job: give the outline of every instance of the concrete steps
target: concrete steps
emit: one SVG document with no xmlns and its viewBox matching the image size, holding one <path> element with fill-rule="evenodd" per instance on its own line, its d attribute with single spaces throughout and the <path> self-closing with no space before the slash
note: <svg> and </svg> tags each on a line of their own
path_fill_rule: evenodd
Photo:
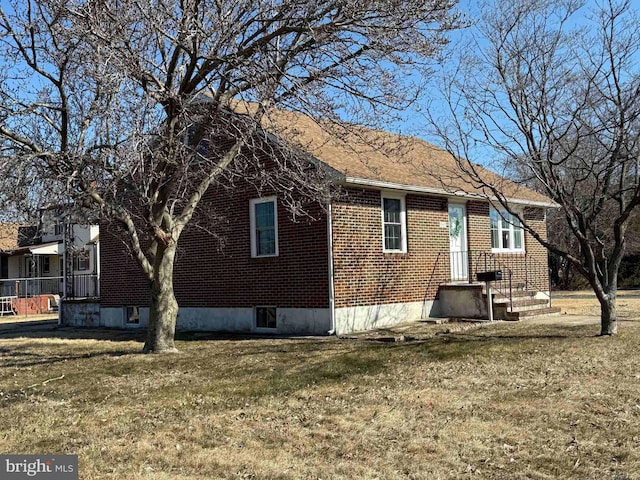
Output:
<svg viewBox="0 0 640 480">
<path fill-rule="evenodd" d="M 519 311 L 507 312 L 504 320 L 511 321 L 517 321 L 529 318 L 535 318 L 553 316 L 559 315 L 561 313 L 561 309 L 558 307 L 547 307 L 545 308 L 540 308 L 535 310 Z"/>
<path fill-rule="evenodd" d="M 515 299 L 531 298 L 535 298 L 538 292 L 531 290 L 518 289 L 512 291 L 512 297 Z M 494 302 L 499 301 L 508 301 L 508 294 L 504 294 L 500 292 L 493 291 Z M 483 293 L 486 297 L 486 292 L 483 288 Z"/>
<path fill-rule="evenodd" d="M 518 321 L 526 318 L 541 317 L 560 314 L 560 308 L 550 306 L 550 299 L 547 297 L 540 298 L 537 292 L 526 290 L 514 290 L 512 293 L 513 302 L 510 306 L 508 296 L 500 294 L 494 295 L 493 302 L 494 318 L 503 320 L 514 321 Z M 486 294 L 483 295 L 486 300 Z"/>
</svg>

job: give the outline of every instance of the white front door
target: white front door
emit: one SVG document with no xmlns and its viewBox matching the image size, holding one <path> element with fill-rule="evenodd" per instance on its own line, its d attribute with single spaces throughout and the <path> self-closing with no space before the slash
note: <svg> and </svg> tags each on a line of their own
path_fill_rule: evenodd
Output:
<svg viewBox="0 0 640 480">
<path fill-rule="evenodd" d="M 452 204 L 450 203 L 448 207 L 449 223 L 450 249 L 451 280 L 464 280 L 468 279 L 468 258 L 467 243 L 466 220 L 466 207 L 462 204 Z"/>
</svg>

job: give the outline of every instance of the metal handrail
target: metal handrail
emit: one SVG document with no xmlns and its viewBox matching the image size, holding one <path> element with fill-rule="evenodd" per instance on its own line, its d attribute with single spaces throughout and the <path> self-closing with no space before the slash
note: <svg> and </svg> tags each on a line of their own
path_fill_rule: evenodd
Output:
<svg viewBox="0 0 640 480">
<path fill-rule="evenodd" d="M 499 270 L 503 271 L 503 278 L 504 279 L 492 282 L 493 288 L 504 298 L 508 299 L 508 311 L 513 312 L 513 270 L 506 264 L 500 261 L 500 258 L 489 252 L 479 252 L 478 256 L 478 260 L 475 264 L 476 268 L 474 276 L 481 271 L 478 267 L 480 266 L 484 266 L 484 271 Z"/>
<path fill-rule="evenodd" d="M 452 252 L 448 250 L 441 250 L 437 255 L 428 284 L 427 293 L 431 289 L 433 281 L 443 283 L 453 281 L 457 282 L 466 281 L 473 283 L 478 272 L 494 270 L 503 270 L 503 280 L 493 282 L 495 292 L 508 300 L 508 311 L 513 312 L 514 292 L 519 289 L 532 290 L 543 294 L 548 297 L 550 306 L 550 281 L 546 266 L 531 255 L 524 252 L 520 253 L 475 251 Z M 542 277 L 547 279 L 546 286 L 539 282 Z M 466 276 L 459 275 L 460 271 L 464 274 L 466 268 Z"/>
<path fill-rule="evenodd" d="M 442 275 L 439 269 L 441 258 L 443 251 L 439 251 L 437 255 L 427 285 L 425 292 L 425 296 L 427 296 L 429 291 L 432 287 L 432 281 L 438 282 L 442 282 Z"/>
</svg>

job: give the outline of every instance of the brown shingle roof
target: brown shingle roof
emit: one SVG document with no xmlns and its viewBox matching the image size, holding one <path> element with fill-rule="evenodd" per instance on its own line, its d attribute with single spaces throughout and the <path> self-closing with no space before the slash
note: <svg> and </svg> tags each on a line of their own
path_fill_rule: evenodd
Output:
<svg viewBox="0 0 640 480">
<path fill-rule="evenodd" d="M 347 183 L 370 184 L 412 190 L 455 195 L 479 195 L 492 198 L 491 191 L 478 185 L 473 185 L 463 173 L 452 154 L 421 139 L 358 127 L 342 128 L 334 126 L 329 127 L 303 114 L 278 110 L 270 114 L 268 123 L 279 136 L 296 144 L 318 159 L 344 175 Z M 551 206 L 553 202 L 547 197 L 520 185 L 482 167 L 477 166 L 478 171 L 484 180 L 494 185 L 510 200 Z"/>
<path fill-rule="evenodd" d="M 5 223 L 7 224 L 0 224 L 0 251 L 11 250 L 18 249 L 18 235 L 20 224 Z"/>
</svg>

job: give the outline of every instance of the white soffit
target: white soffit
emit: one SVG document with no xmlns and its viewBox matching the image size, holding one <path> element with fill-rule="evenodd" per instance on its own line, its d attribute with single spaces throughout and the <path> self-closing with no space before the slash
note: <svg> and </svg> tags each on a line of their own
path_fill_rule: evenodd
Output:
<svg viewBox="0 0 640 480">
<path fill-rule="evenodd" d="M 62 254 L 64 250 L 62 244 L 58 243 L 51 243 L 29 247 L 32 254 L 37 255 L 58 255 Z"/>
</svg>

